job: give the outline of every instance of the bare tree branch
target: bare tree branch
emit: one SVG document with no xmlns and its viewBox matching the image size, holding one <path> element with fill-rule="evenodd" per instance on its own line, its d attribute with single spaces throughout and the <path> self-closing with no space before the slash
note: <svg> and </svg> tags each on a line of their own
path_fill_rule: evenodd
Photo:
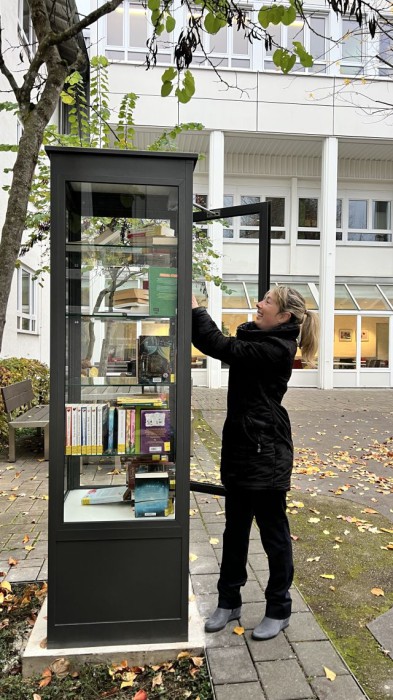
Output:
<svg viewBox="0 0 393 700">
<path fill-rule="evenodd" d="M 1 19 L 0 22 L 0 71 L 5 77 L 8 81 L 11 87 L 12 91 L 13 91 L 18 102 L 19 102 L 19 87 L 12 73 L 5 64 L 2 47 L 2 35 L 3 29 L 1 25 Z"/>
</svg>

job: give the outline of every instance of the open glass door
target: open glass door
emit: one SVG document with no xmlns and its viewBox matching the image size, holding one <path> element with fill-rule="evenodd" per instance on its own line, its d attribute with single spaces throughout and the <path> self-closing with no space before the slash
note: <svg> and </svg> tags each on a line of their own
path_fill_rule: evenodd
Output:
<svg viewBox="0 0 393 700">
<path fill-rule="evenodd" d="M 259 203 L 208 210 L 199 205 L 194 205 L 201 210 L 193 213 L 193 223 L 202 224 L 216 220 L 222 220 L 251 215 L 257 215 L 259 224 L 258 249 L 258 299 L 261 300 L 270 287 L 270 268 L 271 246 L 271 202 Z M 190 490 L 196 492 L 207 493 L 215 495 L 225 495 L 225 488 L 221 485 L 210 482 L 201 482 L 190 480 Z"/>
</svg>

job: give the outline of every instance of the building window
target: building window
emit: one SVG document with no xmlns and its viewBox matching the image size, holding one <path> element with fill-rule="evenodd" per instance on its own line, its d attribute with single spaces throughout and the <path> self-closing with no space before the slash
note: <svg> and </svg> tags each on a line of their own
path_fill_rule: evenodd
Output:
<svg viewBox="0 0 393 700">
<path fill-rule="evenodd" d="M 33 333 L 37 333 L 37 317 L 36 302 L 37 282 L 34 278 L 33 273 L 22 267 L 17 268 L 17 330 Z"/>
<path fill-rule="evenodd" d="M 338 241 L 342 241 L 343 236 L 342 227 L 342 199 L 337 199 L 336 204 L 336 240 Z"/>
<path fill-rule="evenodd" d="M 271 203 L 271 238 L 276 240 L 280 239 L 285 240 L 286 236 L 285 223 L 285 197 L 266 197 L 265 201 Z"/>
<path fill-rule="evenodd" d="M 356 370 L 356 365 L 357 337 L 356 333 L 357 325 L 357 315 L 336 315 L 334 321 L 334 352 L 333 365 L 334 369 L 347 370 Z"/>
<path fill-rule="evenodd" d="M 348 222 L 347 241 L 380 242 L 384 243 L 392 241 L 391 214 L 391 202 L 384 200 L 349 199 L 348 204 Z"/>
<path fill-rule="evenodd" d="M 138 2 L 131 2 L 131 0 L 125 0 L 120 6 L 106 16 L 106 56 L 113 60 L 125 60 L 144 63 L 147 51 L 147 42 L 153 33 L 153 26 L 149 20 L 149 12 Z M 173 45 L 173 31 L 169 35 L 165 30 L 157 39 L 158 50 L 156 58 L 157 62 L 163 64 L 171 62 Z"/>
<path fill-rule="evenodd" d="M 31 13 L 28 0 L 18 0 L 18 31 L 21 40 L 28 52 L 33 52 L 33 46 L 36 42 L 36 38 L 31 19 Z"/>
<path fill-rule="evenodd" d="M 377 66 L 379 76 L 393 76 L 393 29 L 389 21 L 385 22 L 381 20 L 378 23 L 377 36 L 376 36 L 378 43 Z"/>
<path fill-rule="evenodd" d="M 316 73 L 326 73 L 327 62 L 326 53 L 327 17 L 319 14 L 307 15 L 306 23 L 302 17 L 297 17 L 294 23 L 287 27 L 283 25 L 269 26 L 268 32 L 272 37 L 273 42 L 272 49 L 266 51 L 264 64 L 265 70 L 278 70 L 273 62 L 273 55 L 275 50 L 279 47 L 286 48 L 291 52 L 293 51 L 293 42 L 300 42 L 313 57 L 314 61 L 313 66 L 309 68 L 305 68 L 297 61 L 291 72 Z"/>
<path fill-rule="evenodd" d="M 251 55 L 252 45 L 246 37 L 243 28 L 237 29 L 236 22 L 231 26 L 226 26 L 219 30 L 215 35 L 211 35 L 206 32 L 202 33 L 201 38 L 203 46 L 203 52 L 200 49 L 195 52 L 195 63 L 200 66 L 214 66 L 220 69 L 226 67 L 226 68 L 247 69 L 251 69 Z M 193 11 L 193 16 L 197 15 L 199 8 L 195 7 Z M 188 26 L 190 18 L 188 14 L 186 18 L 186 25 Z"/>
<path fill-rule="evenodd" d="M 248 214 L 240 217 L 239 238 L 242 239 L 259 239 L 259 214 Z M 247 205 L 259 203 L 262 199 L 258 196 L 242 195 L 240 197 L 240 205 Z"/>
<path fill-rule="evenodd" d="M 299 198 L 298 223 L 298 240 L 320 240 L 320 233 L 318 225 L 318 198 Z"/>
<path fill-rule="evenodd" d="M 366 59 L 366 48 L 367 44 L 366 37 L 361 27 L 359 27 L 358 22 L 354 19 L 342 19 L 342 32 L 343 36 L 342 45 L 342 54 L 340 68 L 341 74 L 348 75 L 357 75 L 363 73 Z"/>
</svg>

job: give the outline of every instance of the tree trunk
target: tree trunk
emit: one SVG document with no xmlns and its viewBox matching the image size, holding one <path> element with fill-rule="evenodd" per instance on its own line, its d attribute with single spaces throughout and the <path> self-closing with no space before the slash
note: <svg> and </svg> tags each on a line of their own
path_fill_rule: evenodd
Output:
<svg viewBox="0 0 393 700">
<path fill-rule="evenodd" d="M 18 258 L 24 230 L 30 191 L 36 165 L 43 138 L 44 131 L 56 107 L 67 74 L 66 67 L 60 63 L 56 63 L 49 71 L 45 87 L 39 102 L 28 115 L 24 121 L 24 130 L 19 144 L 19 148 L 13 171 L 13 175 L 6 215 L 0 242 L 0 353 L 2 346 L 7 307 L 13 275 Z"/>
</svg>

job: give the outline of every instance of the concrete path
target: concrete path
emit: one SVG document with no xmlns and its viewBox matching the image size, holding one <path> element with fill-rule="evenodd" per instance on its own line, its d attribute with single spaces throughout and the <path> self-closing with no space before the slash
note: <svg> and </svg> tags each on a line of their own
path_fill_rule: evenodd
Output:
<svg viewBox="0 0 393 700">
<path fill-rule="evenodd" d="M 245 635 L 234 635 L 232 625 L 222 632 L 205 637 L 216 700 L 363 700 L 367 697 L 316 621 L 297 589 L 292 590 L 294 605 L 290 626 L 274 640 L 262 643 L 251 640 L 251 630 L 261 619 L 264 609 L 264 589 L 267 579 L 267 560 L 262 550 L 257 530 L 253 529 L 249 557 L 249 580 L 245 588 L 241 623 L 245 629 Z M 348 466 L 348 453 L 356 457 L 360 447 L 381 443 L 393 435 L 393 395 L 390 390 L 336 390 L 327 392 L 313 389 L 291 389 L 284 401 L 290 413 L 297 450 L 297 460 L 293 483 L 323 494 L 343 489 L 341 496 L 371 506 L 392 520 L 392 462 L 388 443 L 383 454 L 380 447 L 369 455 Z M 2 577 L 12 582 L 20 581 L 47 580 L 47 519 L 48 465 L 38 456 L 17 454 L 17 463 L 9 464 L 5 455 L 0 456 L 0 569 Z M 191 494 L 190 511 L 190 574 L 200 614 L 205 617 L 215 608 L 217 579 L 224 523 L 224 499 L 202 494 Z M 193 408 L 202 410 L 204 417 L 219 435 L 225 415 L 226 390 L 193 389 Z M 199 437 L 195 442 L 192 462 L 205 471 L 214 468 L 212 456 Z M 380 634 L 385 649 L 392 634 L 391 614 L 387 612 L 385 621 L 379 618 L 374 635 Z M 305 459 L 318 466 L 318 479 L 303 470 Z M 325 676 L 324 665 L 335 672 L 337 677 L 333 684 Z M 393 698 L 393 688 L 386 686 L 386 698 Z M 9 565 L 12 557 L 18 564 Z"/>
</svg>

